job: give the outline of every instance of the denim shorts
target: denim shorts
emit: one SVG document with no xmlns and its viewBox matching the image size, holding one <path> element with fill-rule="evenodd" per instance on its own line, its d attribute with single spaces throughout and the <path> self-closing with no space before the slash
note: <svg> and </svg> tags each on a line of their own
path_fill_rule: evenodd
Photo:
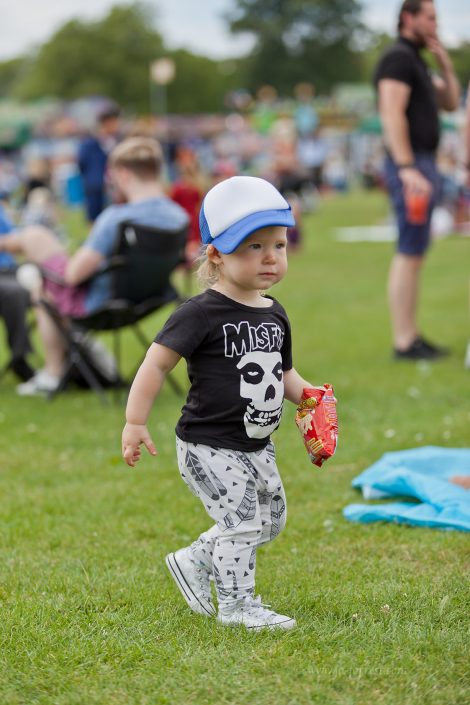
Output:
<svg viewBox="0 0 470 705">
<path fill-rule="evenodd" d="M 415 162 L 418 169 L 432 184 L 433 190 L 428 212 L 428 219 L 424 224 L 416 225 L 408 222 L 402 185 L 395 162 L 387 155 L 385 162 L 385 180 L 392 203 L 396 218 L 398 231 L 397 251 L 402 254 L 413 255 L 423 255 L 430 244 L 430 228 L 432 211 L 439 198 L 440 186 L 440 176 L 435 165 L 435 156 L 430 153 L 416 153 Z"/>
</svg>

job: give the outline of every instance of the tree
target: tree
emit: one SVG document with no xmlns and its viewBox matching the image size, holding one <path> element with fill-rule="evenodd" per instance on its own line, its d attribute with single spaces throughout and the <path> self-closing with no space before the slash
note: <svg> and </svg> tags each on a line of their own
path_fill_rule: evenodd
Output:
<svg viewBox="0 0 470 705">
<path fill-rule="evenodd" d="M 290 92 L 297 82 L 307 80 L 315 84 L 319 91 L 327 91 L 334 83 L 355 80 L 360 70 L 360 56 L 355 43 L 361 33 L 366 31 L 360 20 L 362 6 L 355 0 L 236 0 L 235 14 L 229 17 L 231 30 L 235 32 L 251 32 L 256 36 L 257 42 L 249 58 L 247 79 L 248 87 L 255 89 L 262 83 L 270 83 L 282 93 Z"/>
<path fill-rule="evenodd" d="M 176 113 L 220 112 L 223 108 L 226 94 L 231 90 L 239 86 L 239 78 L 236 61 L 218 62 L 202 56 L 196 56 L 184 50 L 180 50 L 170 54 L 175 63 L 175 79 L 168 87 L 168 112 Z"/>
<path fill-rule="evenodd" d="M 220 111 L 223 107 L 226 92 L 238 84 L 233 75 L 225 71 L 229 62 L 219 62 L 184 51 L 171 52 L 166 50 L 160 33 L 154 27 L 154 14 L 152 8 L 142 3 L 116 6 L 102 20 L 95 22 L 73 20 L 66 23 L 42 46 L 34 60 L 27 62 L 28 70 L 22 73 L 6 66 L 3 71 L 0 63 L 0 86 L 3 75 L 12 95 L 18 99 L 31 100 L 46 96 L 69 100 L 91 95 L 105 95 L 113 99 L 128 110 L 135 113 L 149 113 L 150 63 L 163 56 L 172 56 L 176 65 L 176 78 L 168 88 L 168 109 L 173 112 L 189 112 Z"/>
<path fill-rule="evenodd" d="M 449 51 L 458 78 L 463 92 L 465 92 L 470 78 L 470 42 L 467 41 L 460 44 L 460 46 Z"/>
<path fill-rule="evenodd" d="M 76 20 L 69 21 L 40 49 L 36 61 L 29 74 L 17 86 L 15 92 L 18 98 L 33 99 L 46 95 L 72 99 L 92 94 L 107 95 L 136 112 L 148 109 L 149 63 L 164 52 L 162 37 L 152 27 L 153 19 L 151 11 L 146 5 L 138 4 L 115 6 L 103 20 L 89 23 Z"/>
<path fill-rule="evenodd" d="M 362 60 L 361 69 L 361 74 L 357 79 L 366 82 L 372 82 L 375 69 L 384 51 L 394 43 L 395 38 L 385 33 L 376 33 L 370 40 L 367 47 L 363 49 L 361 56 Z"/>
<path fill-rule="evenodd" d="M 29 68 L 29 63 L 27 59 L 22 57 L 12 59 L 0 63 L 0 95 L 3 97 L 11 95 L 15 85 L 20 81 L 22 77 Z"/>
</svg>

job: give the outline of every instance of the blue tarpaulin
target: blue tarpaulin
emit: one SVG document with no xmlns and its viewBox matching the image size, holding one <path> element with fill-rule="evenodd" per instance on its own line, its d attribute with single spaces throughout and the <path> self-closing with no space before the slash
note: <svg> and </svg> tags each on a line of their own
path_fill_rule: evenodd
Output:
<svg viewBox="0 0 470 705">
<path fill-rule="evenodd" d="M 420 448 L 387 453 L 353 480 L 352 487 L 361 489 L 365 499 L 375 499 L 399 497 L 409 497 L 419 501 L 401 501 L 382 504 L 351 504 L 342 511 L 348 520 L 366 523 L 384 521 L 436 528 L 470 531 L 470 491 L 449 482 L 449 478 L 455 475 L 463 475 L 470 476 L 470 449 L 453 449 L 428 446 Z"/>
</svg>

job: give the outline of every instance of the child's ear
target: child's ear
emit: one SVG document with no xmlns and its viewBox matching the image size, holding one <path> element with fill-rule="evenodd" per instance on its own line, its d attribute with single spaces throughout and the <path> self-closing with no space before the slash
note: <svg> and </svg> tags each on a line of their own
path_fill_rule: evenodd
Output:
<svg viewBox="0 0 470 705">
<path fill-rule="evenodd" d="M 217 265 L 221 263 L 222 259 L 221 255 L 214 245 L 210 244 L 208 246 L 207 244 L 206 254 L 209 261 Z"/>
</svg>

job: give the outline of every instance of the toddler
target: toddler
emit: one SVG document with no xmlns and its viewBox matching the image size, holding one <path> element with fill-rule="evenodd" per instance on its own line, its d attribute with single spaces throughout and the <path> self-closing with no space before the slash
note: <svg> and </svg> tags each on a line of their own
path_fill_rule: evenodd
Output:
<svg viewBox="0 0 470 705">
<path fill-rule="evenodd" d="M 283 278 L 287 271 L 286 230 L 295 223 L 288 203 L 272 184 L 258 177 L 236 176 L 217 183 L 206 195 L 200 212 L 200 230 L 206 252 L 198 273 L 207 286 L 205 291 L 182 304 L 171 316 L 156 337 L 135 377 L 129 396 L 122 439 L 123 458 L 132 468 L 140 458 L 142 443 L 153 456 L 157 453 L 145 423 L 166 376 L 184 356 L 191 386 L 176 429 L 177 458 L 181 476 L 193 494 L 201 500 L 214 525 L 190 545 L 166 556 L 167 567 L 191 610 L 206 615 L 215 615 L 223 625 L 242 624 L 248 629 L 277 628 L 289 629 L 295 626 L 295 619 L 270 610 L 254 593 L 257 547 L 274 539 L 284 527 L 286 519 L 286 499 L 270 436 L 280 423 L 284 397 L 298 405 L 304 388 L 313 386 L 298 374 L 292 365 L 291 334 L 287 314 L 278 301 L 264 292 Z M 211 594 L 210 577 L 214 576 L 218 607 L 217 614 Z"/>
</svg>

